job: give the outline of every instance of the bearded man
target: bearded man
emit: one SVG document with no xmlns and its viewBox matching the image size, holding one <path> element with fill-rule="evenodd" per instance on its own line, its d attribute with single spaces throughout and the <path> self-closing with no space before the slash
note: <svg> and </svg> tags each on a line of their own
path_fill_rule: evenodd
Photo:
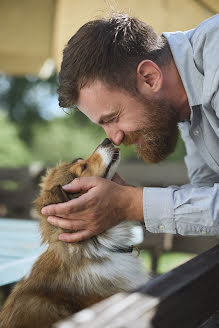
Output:
<svg viewBox="0 0 219 328">
<path fill-rule="evenodd" d="M 91 21 L 81 27 L 69 41 L 65 49 L 59 79 L 60 85 L 58 90 L 60 107 L 70 107 L 74 105 L 93 122 L 103 127 L 106 133 L 115 145 L 126 144 L 135 144 L 138 153 L 148 162 L 157 163 L 166 158 L 175 148 L 179 128 L 187 150 L 186 163 L 191 184 L 181 187 L 173 186 L 166 188 L 137 188 L 129 186 L 116 174 L 112 181 L 94 177 L 77 179 L 63 188 L 70 192 L 87 191 L 81 197 L 65 203 L 47 206 L 43 210 L 43 214 L 48 216 L 48 221 L 53 225 L 77 231 L 60 235 L 60 241 L 73 242 L 89 238 L 104 231 L 123 220 L 134 220 L 144 222 L 147 230 L 153 233 L 163 232 L 186 235 L 217 235 L 219 231 L 219 56 L 219 14 L 203 22 L 195 29 L 185 32 L 163 33 L 160 37 L 151 27 L 135 18 L 118 14 L 110 18 Z"/>
</svg>

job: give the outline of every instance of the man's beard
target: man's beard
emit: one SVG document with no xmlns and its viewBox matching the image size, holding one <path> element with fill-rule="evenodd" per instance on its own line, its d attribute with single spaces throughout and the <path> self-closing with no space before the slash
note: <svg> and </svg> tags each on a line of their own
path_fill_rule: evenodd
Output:
<svg viewBox="0 0 219 328">
<path fill-rule="evenodd" d="M 178 114 L 177 110 L 172 107 L 168 104 L 158 102 L 154 103 L 147 104 L 144 112 L 142 117 L 141 126 L 139 130 L 132 132 L 126 135 L 123 141 L 125 145 L 135 144 L 137 154 L 142 157 L 145 162 L 157 163 L 165 159 L 169 154 L 173 152 L 176 146 L 178 138 L 178 128 L 177 124 L 179 121 Z M 136 144 L 135 143 L 140 137 L 139 144 Z M 144 107 L 145 105 L 145 99 L 144 101 Z M 141 102 L 143 101 L 141 98 Z"/>
</svg>

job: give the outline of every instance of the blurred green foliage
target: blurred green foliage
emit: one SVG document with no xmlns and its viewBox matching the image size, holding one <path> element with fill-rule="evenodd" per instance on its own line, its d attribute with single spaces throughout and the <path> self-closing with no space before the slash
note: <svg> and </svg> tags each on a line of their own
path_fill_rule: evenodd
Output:
<svg viewBox="0 0 219 328">
<path fill-rule="evenodd" d="M 57 75 L 53 74 L 48 80 L 42 80 L 38 77 L 29 76 L 23 77 L 11 77 L 2 75 L 0 81 L 0 105 L 2 109 L 6 112 L 10 120 L 16 124 L 18 136 L 22 140 L 28 145 L 31 146 L 33 134 L 34 131 L 33 126 L 37 123 L 44 124 L 48 123 L 43 118 L 40 112 L 40 108 L 42 103 L 40 98 L 40 94 L 46 96 L 48 93 L 51 96 L 56 93 L 57 85 Z"/>
<path fill-rule="evenodd" d="M 37 125 L 34 127 L 35 131 L 32 145 L 34 161 L 42 161 L 50 164 L 59 161 L 68 161 L 77 157 L 85 158 L 89 156 L 91 153 L 103 139 L 107 137 L 103 129 L 100 127 L 90 122 L 86 119 L 86 124 L 82 124 L 83 120 L 79 119 L 84 115 L 77 111 L 72 113 L 72 115 L 66 115 L 66 117 L 53 119 L 47 126 L 41 125 Z M 121 146 L 122 157 L 127 159 L 136 157 L 133 147 L 127 147 Z"/>
<path fill-rule="evenodd" d="M 31 162 L 31 152 L 25 144 L 19 137 L 18 129 L 17 129 L 16 125 L 9 120 L 5 113 L 1 111 L 0 112 L 0 167 L 11 167 L 24 166 Z"/>
<path fill-rule="evenodd" d="M 54 74 L 49 80 L 43 81 L 38 78 L 28 77 L 17 78 L 13 77 L 0 76 L 0 109 L 0 136 L 1 140 L 0 147 L 0 167 L 15 167 L 27 165 L 33 161 L 39 161 L 46 165 L 55 163 L 61 161 L 68 161 L 78 157 L 86 158 L 106 136 L 104 130 L 91 122 L 79 111 L 69 110 L 69 115 L 60 108 L 55 116 L 52 109 L 48 109 L 55 97 L 57 112 L 57 97 L 56 93 L 57 83 L 57 76 Z M 122 160 L 136 160 L 137 157 L 135 153 L 134 146 L 125 147 L 122 144 L 121 149 Z M 176 150 L 167 160 L 182 160 L 185 153 L 184 144 L 180 138 Z"/>
<path fill-rule="evenodd" d="M 80 121 L 78 116 L 83 114 L 75 112 L 71 115 L 67 115 L 61 118 L 56 118 L 45 124 L 35 123 L 32 127 L 32 137 L 31 146 L 27 145 L 19 136 L 19 130 L 15 123 L 10 121 L 4 113 L 0 111 L 0 136 L 1 140 L 0 147 L 0 167 L 15 167 L 27 165 L 33 161 L 38 161 L 47 164 L 53 164 L 57 162 L 73 160 L 74 158 L 79 157 L 86 158 L 106 136 L 105 132 L 100 127 L 90 123 L 84 125 L 79 123 Z M 122 160 L 137 160 L 134 147 L 126 147 L 122 145 L 121 150 Z M 183 141 L 179 140 L 176 152 L 171 155 L 168 160 L 182 160 L 184 153 L 184 146 Z"/>
<path fill-rule="evenodd" d="M 157 273 L 159 274 L 163 274 L 186 262 L 193 258 L 196 254 L 181 253 L 177 252 L 165 252 L 160 255 L 160 256 L 158 260 Z M 150 272 L 152 269 L 152 260 L 151 253 L 148 251 L 142 250 L 140 254 L 140 259 L 144 268 L 146 272 Z"/>
</svg>

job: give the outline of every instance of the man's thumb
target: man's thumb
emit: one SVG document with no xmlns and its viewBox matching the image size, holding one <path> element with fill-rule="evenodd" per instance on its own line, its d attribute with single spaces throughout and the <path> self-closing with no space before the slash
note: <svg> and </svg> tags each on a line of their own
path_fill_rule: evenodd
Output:
<svg viewBox="0 0 219 328">
<path fill-rule="evenodd" d="M 75 178 L 73 181 L 66 185 L 62 186 L 63 189 L 67 192 L 75 192 L 86 191 L 93 187 L 95 185 L 94 181 L 91 181 L 94 179 L 88 178 Z"/>
</svg>

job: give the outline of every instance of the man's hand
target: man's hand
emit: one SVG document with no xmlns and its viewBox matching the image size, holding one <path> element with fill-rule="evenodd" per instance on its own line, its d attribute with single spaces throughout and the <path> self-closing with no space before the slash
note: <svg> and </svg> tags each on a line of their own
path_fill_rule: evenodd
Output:
<svg viewBox="0 0 219 328">
<path fill-rule="evenodd" d="M 68 242 L 75 242 L 89 238 L 100 233 L 124 220 L 130 220 L 143 221 L 143 211 L 142 202 L 143 192 L 142 188 L 138 188 L 127 186 L 126 187 L 125 182 L 117 173 L 112 179 L 118 183 L 97 177 L 76 178 L 68 185 L 62 188 L 67 192 L 75 193 L 83 191 L 87 192 L 77 198 L 64 203 L 50 205 L 43 208 L 41 213 L 48 216 L 48 222 L 58 227 L 74 231 L 76 231 L 71 233 L 64 233 L 59 236 L 59 239 Z"/>
</svg>

